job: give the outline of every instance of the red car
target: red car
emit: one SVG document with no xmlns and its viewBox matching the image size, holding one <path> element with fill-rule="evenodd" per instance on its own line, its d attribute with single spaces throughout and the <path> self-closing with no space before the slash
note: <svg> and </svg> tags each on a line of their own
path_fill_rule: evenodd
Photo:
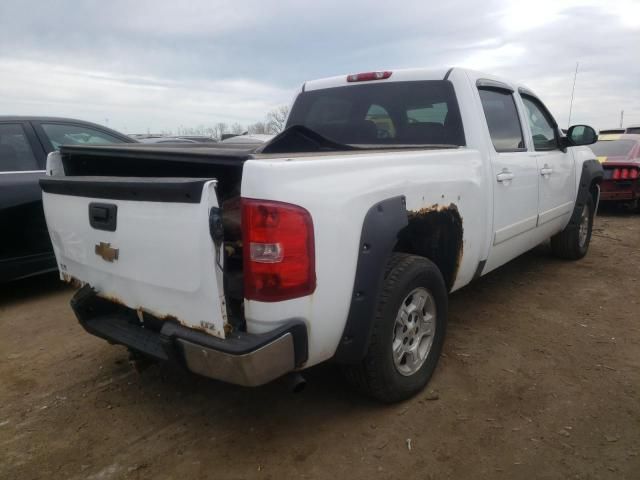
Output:
<svg viewBox="0 0 640 480">
<path fill-rule="evenodd" d="M 640 201 L 640 134 L 618 134 L 614 135 L 601 135 L 598 142 L 590 147 L 604 167 L 604 179 L 601 185 L 601 192 L 600 201 L 609 202 L 623 203 L 634 209 L 639 211 Z"/>
</svg>

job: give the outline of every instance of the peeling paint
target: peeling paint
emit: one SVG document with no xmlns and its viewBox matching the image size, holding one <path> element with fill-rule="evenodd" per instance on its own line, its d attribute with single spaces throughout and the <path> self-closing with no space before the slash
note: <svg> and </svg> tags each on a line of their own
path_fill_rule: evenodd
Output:
<svg viewBox="0 0 640 480">
<path fill-rule="evenodd" d="M 139 319 L 144 318 L 145 314 L 155 318 L 163 322 L 173 322 L 194 330 L 201 331 L 209 335 L 218 336 L 220 339 L 225 337 L 216 329 L 214 324 L 212 323 L 202 321 L 199 325 L 192 324 L 180 319 L 174 315 L 170 314 L 163 314 L 144 307 L 138 306 L 134 308 L 126 305 L 124 301 L 116 296 L 102 293 L 97 293 L 98 297 L 102 298 L 112 303 L 130 308 L 136 312 Z M 227 324 L 225 322 L 225 333 Z"/>
<path fill-rule="evenodd" d="M 456 204 L 452 203 L 448 205 L 435 204 L 415 210 L 407 211 L 408 225 L 399 235 L 398 250 L 427 257 L 437 265 L 441 271 L 449 289 L 453 286 L 463 257 L 463 221 Z"/>
<path fill-rule="evenodd" d="M 83 282 L 78 279 L 67 273 L 61 272 L 61 280 L 75 288 L 79 289 L 80 288 L 84 285 L 84 282 Z"/>
</svg>

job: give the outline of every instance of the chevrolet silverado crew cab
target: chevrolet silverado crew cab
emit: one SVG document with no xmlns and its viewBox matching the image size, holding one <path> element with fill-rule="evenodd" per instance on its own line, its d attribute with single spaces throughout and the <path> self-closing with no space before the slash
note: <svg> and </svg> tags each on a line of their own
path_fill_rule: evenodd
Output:
<svg viewBox="0 0 640 480">
<path fill-rule="evenodd" d="M 551 113 L 530 89 L 493 76 L 455 68 L 448 70 L 415 69 L 361 73 L 305 82 L 293 103 L 285 131 L 261 146 L 219 144 L 211 147 L 140 145 L 110 146 L 67 146 L 48 157 L 48 176 L 41 181 L 46 218 L 62 279 L 81 286 L 70 303 L 79 321 L 88 332 L 152 358 L 176 363 L 200 375 L 252 387 L 329 360 L 344 366 L 347 378 L 369 395 L 386 402 L 402 400 L 423 389 L 434 371 L 443 346 L 447 317 L 447 295 L 550 238 L 553 252 L 564 259 L 578 259 L 587 254 L 603 171 L 588 146 L 598 138 L 592 127 L 572 126 L 564 137 Z"/>
</svg>

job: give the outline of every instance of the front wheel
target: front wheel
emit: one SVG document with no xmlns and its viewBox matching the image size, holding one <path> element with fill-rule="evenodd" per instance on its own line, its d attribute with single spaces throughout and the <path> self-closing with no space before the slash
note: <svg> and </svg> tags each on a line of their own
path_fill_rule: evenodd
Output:
<svg viewBox="0 0 640 480">
<path fill-rule="evenodd" d="M 588 250 L 592 233 L 595 210 L 593 199 L 590 194 L 583 205 L 577 224 L 571 223 L 561 232 L 551 238 L 551 244 L 552 252 L 558 257 L 571 260 L 575 260 L 583 258 L 586 254 Z"/>
<path fill-rule="evenodd" d="M 406 399 L 421 391 L 431 378 L 440 356 L 445 336 L 447 312 L 447 292 L 444 280 L 437 266 L 426 258 L 395 252 L 388 264 L 383 286 L 377 301 L 372 335 L 365 358 L 359 365 L 346 367 L 346 375 L 349 381 L 366 394 L 384 402 L 390 403 Z"/>
</svg>

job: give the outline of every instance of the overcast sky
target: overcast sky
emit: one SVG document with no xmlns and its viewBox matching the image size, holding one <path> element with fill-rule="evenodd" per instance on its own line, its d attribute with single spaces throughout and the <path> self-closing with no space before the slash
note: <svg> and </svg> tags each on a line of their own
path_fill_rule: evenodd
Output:
<svg viewBox="0 0 640 480">
<path fill-rule="evenodd" d="M 621 109 L 625 111 L 625 123 L 640 123 L 640 0 L 572 0 L 396 1 L 292 1 L 140 0 L 134 1 L 2 0 L 0 4 L 0 114 L 47 115 L 70 116 L 105 124 L 128 133 L 169 130 L 223 122 L 248 124 L 262 119 L 269 109 L 290 102 L 304 80 L 361 71 L 410 67 L 466 66 L 523 82 L 540 95 L 563 126 L 567 124 L 574 69 L 579 61 L 572 123 L 588 123 L 597 128 L 618 126 Z"/>
</svg>

